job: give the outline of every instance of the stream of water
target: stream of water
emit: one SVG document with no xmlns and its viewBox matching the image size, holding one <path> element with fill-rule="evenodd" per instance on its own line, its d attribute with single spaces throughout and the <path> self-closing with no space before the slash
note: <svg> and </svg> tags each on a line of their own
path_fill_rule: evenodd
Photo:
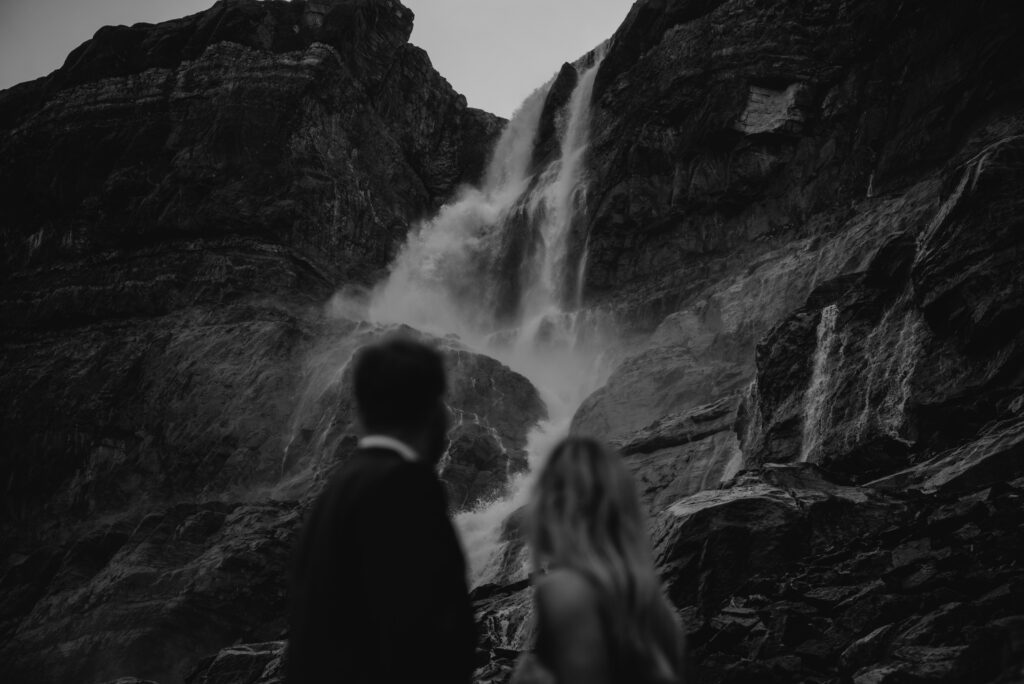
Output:
<svg viewBox="0 0 1024 684">
<path fill-rule="evenodd" d="M 606 381 L 608 371 L 598 316 L 580 309 L 586 245 L 572 245 L 572 228 L 585 209 L 587 196 L 587 153 L 590 131 L 590 106 L 594 80 L 601 59 L 598 55 L 589 66 L 580 69 L 577 83 L 557 122 L 558 157 L 546 162 L 534 158 L 538 129 L 551 82 L 530 95 L 508 123 L 496 145 L 481 184 L 464 188 L 432 218 L 413 231 L 395 260 L 388 278 L 371 293 L 369 320 L 385 324 L 402 323 L 439 336 L 454 334 L 470 349 L 496 358 L 533 382 L 548 409 L 548 417 L 528 437 L 529 471 L 512 479 L 506 495 L 460 515 L 458 521 L 475 585 L 495 579 L 502 551 L 501 528 L 506 518 L 524 503 L 532 475 L 556 441 L 567 434 L 572 417 L 582 400 Z M 512 245 L 521 257 L 511 270 L 506 265 Z"/>
</svg>

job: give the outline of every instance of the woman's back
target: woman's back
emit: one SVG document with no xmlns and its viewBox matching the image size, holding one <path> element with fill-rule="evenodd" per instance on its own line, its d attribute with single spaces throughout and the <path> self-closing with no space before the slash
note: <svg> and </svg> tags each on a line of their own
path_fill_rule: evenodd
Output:
<svg viewBox="0 0 1024 684">
<path fill-rule="evenodd" d="M 581 572 L 561 567 L 545 574 L 535 584 L 537 627 L 537 655 L 559 684 L 586 682 L 597 684 L 675 684 L 682 681 L 681 674 L 684 658 L 684 638 L 677 619 L 666 601 L 650 607 L 650 615 L 638 616 L 650 621 L 652 643 L 645 643 L 643 649 L 633 648 L 619 635 L 631 627 L 613 619 L 614 612 L 610 597 L 603 596 L 599 587 Z"/>
</svg>

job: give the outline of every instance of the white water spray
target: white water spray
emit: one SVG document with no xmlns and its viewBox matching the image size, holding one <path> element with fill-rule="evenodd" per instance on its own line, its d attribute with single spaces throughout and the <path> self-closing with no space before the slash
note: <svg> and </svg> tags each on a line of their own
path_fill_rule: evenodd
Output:
<svg viewBox="0 0 1024 684">
<path fill-rule="evenodd" d="M 394 262 L 389 278 L 374 291 L 369 304 L 369 320 L 380 323 L 402 323 L 438 335 L 456 334 L 472 350 L 495 357 L 533 382 L 550 414 L 528 437 L 529 471 L 513 478 L 506 496 L 457 517 L 475 585 L 498 579 L 503 567 L 502 526 L 511 514 L 525 503 L 532 475 L 555 443 L 567 433 L 572 416 L 582 400 L 606 381 L 607 371 L 598 321 L 593 313 L 579 311 L 586 246 L 574 253 L 571 236 L 573 225 L 585 208 L 587 181 L 586 155 L 590 130 L 590 103 L 600 55 L 583 71 L 559 120 L 559 156 L 542 168 L 530 168 L 540 161 L 533 159 L 538 127 L 551 83 L 535 91 L 517 111 L 502 133 L 480 187 L 463 188 L 454 200 L 414 231 Z M 520 245 L 522 262 L 511 264 L 520 286 L 509 293 L 508 245 Z M 498 311 L 502 306 L 515 312 L 511 319 Z"/>
<path fill-rule="evenodd" d="M 439 335 L 454 333 L 473 346 L 480 346 L 483 340 L 495 327 L 493 304 L 490 300 L 493 260 L 501 248 L 501 227 L 505 226 L 516 203 L 527 190 L 530 180 L 529 170 L 538 127 L 550 82 L 537 90 L 526 99 L 506 126 L 496 145 L 481 186 L 461 188 L 454 200 L 442 207 L 436 216 L 414 228 L 392 265 L 389 277 L 374 291 L 369 308 L 369 319 L 385 323 L 403 323 Z"/>
</svg>

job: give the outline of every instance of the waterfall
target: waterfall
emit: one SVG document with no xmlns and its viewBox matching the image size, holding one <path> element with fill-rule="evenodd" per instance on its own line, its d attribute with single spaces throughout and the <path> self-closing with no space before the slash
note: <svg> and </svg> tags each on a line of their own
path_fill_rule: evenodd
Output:
<svg viewBox="0 0 1024 684">
<path fill-rule="evenodd" d="M 561 117 L 558 157 L 536 172 L 531 171 L 539 123 L 552 81 L 533 92 L 515 113 L 500 136 L 479 187 L 465 187 L 432 218 L 415 227 L 394 262 L 387 279 L 374 291 L 370 306 L 370 320 L 389 323 L 403 323 L 438 334 L 455 334 L 483 349 L 496 332 L 510 328 L 513 334 L 501 340 L 521 342 L 553 326 L 572 327 L 565 314 L 580 304 L 586 247 L 577 256 L 571 253 L 570 235 L 574 222 L 586 206 L 586 156 L 590 129 L 590 102 L 601 55 L 580 76 Z M 511 274 L 501 268 L 510 255 L 509 246 L 519 247 L 525 262 L 513 264 L 515 275 L 523 277 L 511 303 L 498 301 Z M 513 304 L 514 321 L 503 320 L 498 311 L 501 304 Z"/>
<path fill-rule="evenodd" d="M 606 380 L 607 370 L 595 315 L 579 310 L 587 246 L 573 250 L 572 229 L 585 210 L 587 183 L 586 154 L 590 137 L 590 103 L 601 56 L 598 51 L 591 65 L 584 68 L 557 122 L 558 156 L 539 169 L 534 154 L 540 121 L 552 81 L 531 94 L 517 110 L 499 138 L 480 185 L 461 189 L 453 200 L 413 230 L 392 265 L 388 278 L 373 291 L 368 309 L 371 322 L 406 324 L 437 335 L 455 334 L 472 350 L 493 356 L 529 379 L 537 388 L 550 414 L 528 437 L 529 470 L 511 481 L 507 495 L 457 517 L 475 585 L 493 580 L 507 564 L 500 533 L 506 518 L 525 502 L 531 476 L 558 439 L 565 435 L 578 404 Z"/>
<path fill-rule="evenodd" d="M 507 124 L 496 145 L 480 186 L 461 188 L 454 200 L 443 206 L 437 215 L 415 227 L 393 263 L 388 278 L 373 291 L 369 309 L 370 320 L 389 323 L 403 323 L 440 335 L 454 333 L 476 346 L 496 327 L 492 297 L 495 288 L 493 264 L 501 249 L 503 234 L 517 204 L 528 188 L 530 177 L 529 173 L 538 126 L 549 86 L 549 82 L 529 96 Z"/>
<path fill-rule="evenodd" d="M 831 352 L 835 336 L 838 307 L 833 304 L 822 309 L 817 329 L 817 342 L 811 380 L 804 398 L 804 418 L 800 462 L 808 462 L 817 457 L 823 431 L 826 426 L 824 422 L 828 401 L 828 387 Z"/>
<path fill-rule="evenodd" d="M 538 273 L 527 285 L 524 294 L 524 315 L 528 318 L 543 316 L 559 309 L 567 300 L 575 302 L 579 293 L 565 291 L 567 284 L 564 277 L 569 271 L 569 233 L 578 210 L 584 208 L 586 185 L 582 180 L 585 172 L 584 157 L 589 137 L 590 101 L 597 70 L 596 64 L 580 77 L 567 107 L 567 124 L 561 141 L 559 158 L 544 171 L 539 184 L 539 191 L 534 193 L 529 203 L 529 211 L 534 223 L 538 225 L 541 242 L 537 262 L 534 267 Z"/>
</svg>

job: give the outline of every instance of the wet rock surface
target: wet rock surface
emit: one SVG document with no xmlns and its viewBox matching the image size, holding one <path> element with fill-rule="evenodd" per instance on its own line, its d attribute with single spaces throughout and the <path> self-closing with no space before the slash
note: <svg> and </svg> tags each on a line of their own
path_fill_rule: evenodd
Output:
<svg viewBox="0 0 1024 684">
<path fill-rule="evenodd" d="M 1013 137 L 983 147 L 977 156 L 948 173 L 949 192 L 928 223 L 918 226 L 917 238 L 900 233 L 887 240 L 862 272 L 824 282 L 812 294 L 805 305 L 776 326 L 758 345 L 756 387 L 743 411 L 746 427 L 744 451 L 754 461 L 812 460 L 863 482 L 935 458 L 938 453 L 961 447 L 953 462 L 969 463 L 970 443 L 984 441 L 983 451 L 1004 439 L 1012 455 L 1013 424 L 1018 414 L 1024 344 L 1019 326 L 998 322 L 1022 301 L 1022 292 L 1002 262 L 1002 254 L 1020 250 L 1020 230 L 1008 238 L 1004 221 L 981 222 L 977 219 L 1019 204 L 1019 180 L 1024 169 L 1013 150 L 1016 143 Z M 973 307 L 959 309 L 957 322 L 929 311 L 931 287 L 968 288 L 957 279 L 982 277 L 992 286 L 973 295 Z M 915 276 L 951 259 L 957 263 L 957 274 L 940 287 Z M 998 257 L 957 247 L 948 255 L 947 246 L 967 239 L 1001 245 Z M 1021 219 L 1011 217 L 1008 222 L 1019 227 Z M 947 297 L 963 300 L 967 293 Z"/>
<path fill-rule="evenodd" d="M 445 358 L 448 380 L 446 402 L 451 413 L 448 450 L 440 465 L 441 478 L 446 481 L 455 509 L 462 509 L 503 492 L 510 477 L 526 468 L 525 445 L 529 431 L 548 413 L 536 389 L 528 380 L 495 359 L 471 351 L 454 338 L 439 339 L 404 326 L 390 326 L 335 320 L 328 322 L 306 359 L 300 399 L 291 416 L 281 469 L 283 475 L 295 475 L 286 485 L 287 491 L 300 490 L 322 483 L 334 467 L 354 449 L 359 428 L 353 397 L 351 361 L 359 348 L 397 334 L 416 338 L 438 349 Z"/>
<path fill-rule="evenodd" d="M 1021 624 L 1020 609 L 1024 578 L 1017 558 L 1024 542 L 1020 532 L 1021 481 L 1013 485 L 1001 484 L 958 499 L 926 494 L 906 500 L 906 512 L 875 530 L 820 542 L 794 565 L 777 572 L 763 568 L 730 595 L 728 604 L 701 617 L 689 612 L 690 642 L 701 681 L 855 681 L 1017 681 L 1024 671 L 1024 654 L 1020 648 Z"/>
<path fill-rule="evenodd" d="M 283 680 L 283 658 L 286 644 L 283 640 L 257 644 L 245 644 L 226 648 L 203 662 L 185 678 L 186 684 L 280 684 Z"/>
<path fill-rule="evenodd" d="M 449 435 L 448 461 L 442 469 L 442 477 L 447 485 L 450 502 L 455 510 L 469 509 L 482 501 L 492 500 L 502 494 L 510 476 L 524 471 L 527 466 L 525 455 L 521 457 L 510 457 L 501 442 L 489 428 L 478 423 L 458 424 Z"/>
</svg>

